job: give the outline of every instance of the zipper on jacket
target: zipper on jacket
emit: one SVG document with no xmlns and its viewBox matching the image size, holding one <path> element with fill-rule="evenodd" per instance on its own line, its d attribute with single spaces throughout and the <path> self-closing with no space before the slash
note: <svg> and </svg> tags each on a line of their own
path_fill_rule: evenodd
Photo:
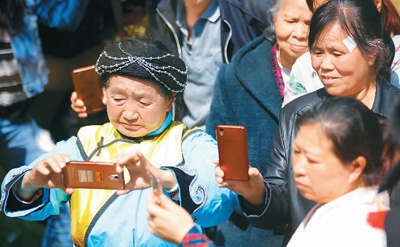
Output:
<svg viewBox="0 0 400 247">
<path fill-rule="evenodd" d="M 224 20 L 223 21 L 229 28 L 229 34 L 228 34 L 226 42 L 223 47 L 223 55 L 225 59 L 226 64 L 229 64 L 230 62 L 229 58 L 228 57 L 228 46 L 232 36 L 232 28 L 228 21 Z"/>
<path fill-rule="evenodd" d="M 168 26 L 172 33 L 174 37 L 177 48 L 178 54 L 180 58 L 182 58 L 181 45 L 178 36 L 176 32 L 172 26 L 171 24 L 159 10 L 158 7 L 156 10 L 157 12 L 164 21 L 167 26 Z"/>
</svg>

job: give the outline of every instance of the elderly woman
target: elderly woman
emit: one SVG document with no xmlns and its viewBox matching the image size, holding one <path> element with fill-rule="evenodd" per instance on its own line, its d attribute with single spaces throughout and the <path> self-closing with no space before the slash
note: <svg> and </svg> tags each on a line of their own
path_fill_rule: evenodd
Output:
<svg viewBox="0 0 400 247">
<path fill-rule="evenodd" d="M 400 97 L 400 90 L 387 82 L 383 77 L 379 76 L 381 72 L 387 70 L 390 66 L 383 39 L 383 32 L 380 15 L 372 1 L 358 0 L 332 0 L 315 11 L 310 24 L 309 46 L 312 56 L 312 64 L 323 84 L 324 88 L 301 97 L 291 102 L 281 110 L 279 120 L 279 128 L 273 141 L 270 160 L 266 165 L 266 173 L 261 173 L 255 168 L 250 168 L 249 172 L 250 178 L 249 182 L 224 181 L 224 175 L 220 167 L 216 168 L 216 178 L 221 186 L 231 188 L 240 195 L 240 202 L 249 222 L 255 226 L 267 229 L 273 228 L 277 225 L 287 224 L 286 235 L 288 240 L 307 214 L 307 212 L 316 204 L 301 195 L 294 182 L 294 175 L 291 169 L 292 165 L 293 141 L 297 130 L 294 125 L 296 118 L 313 105 L 330 97 L 345 96 L 351 96 L 359 100 L 381 118 L 387 117 L 388 108 L 394 100 Z"/>
<path fill-rule="evenodd" d="M 394 55 L 390 70 L 392 71 L 386 71 L 383 76 L 390 78 L 390 83 L 400 88 L 400 16 L 391 0 L 370 0 L 375 3 L 383 21 L 384 29 L 388 36 L 387 36 L 385 41 L 388 47 L 388 51 Z M 317 74 L 311 64 L 311 53 L 305 53 L 294 63 L 290 77 L 289 82 L 285 88 L 285 97 L 282 106 L 286 105 L 287 103 L 300 96 L 310 92 L 314 91 L 323 87 L 323 85 Z M 311 10 L 316 8 L 329 0 L 306 0 Z M 394 48 L 392 47 L 392 43 L 394 44 Z"/>
<path fill-rule="evenodd" d="M 282 102 L 284 89 L 288 79 L 292 65 L 299 56 L 308 50 L 307 44 L 311 12 L 308 7 L 305 0 L 275 0 L 269 15 L 274 28 L 265 30 L 264 35 L 247 44 L 236 54 L 230 64 L 223 66 L 220 71 L 214 89 L 214 94 L 206 127 L 208 133 L 215 136 L 215 129 L 218 124 L 242 125 L 246 127 L 248 140 L 249 160 L 251 165 L 258 168 L 261 172 L 265 171 L 271 147 L 272 140 L 278 126 L 278 120 Z M 218 233 L 216 242 L 218 245 L 233 246 L 252 245 L 250 246 L 280 245 L 282 237 L 275 237 L 272 231 L 267 232 L 250 226 L 241 211 L 237 209 L 228 221 L 218 226 Z"/>
<path fill-rule="evenodd" d="M 166 193 L 189 212 L 199 226 L 208 227 L 222 222 L 227 219 L 237 205 L 237 198 L 235 194 L 226 189 L 218 188 L 213 175 L 214 167 L 213 160 L 218 158 L 216 143 L 211 136 L 198 129 L 188 129 L 182 123 L 172 121 L 170 111 L 176 93 L 184 90 L 186 78 L 186 66 L 182 60 L 170 54 L 163 44 L 144 39 L 130 39 L 108 45 L 100 55 L 96 64 L 96 70 L 104 84 L 105 104 L 110 122 L 100 126 L 87 126 L 80 129 L 76 137 L 58 143 L 53 151 L 36 159 L 33 163 L 10 171 L 5 178 L 2 185 L 1 210 L 8 216 L 22 218 L 28 220 L 42 220 L 53 214 L 58 214 L 60 206 L 66 201 L 70 201 L 73 240 L 76 246 L 174 246 L 149 232 L 147 228 L 146 207 L 150 191 L 150 173 L 158 178 Z M 65 188 L 63 184 L 62 170 L 71 161 L 113 162 L 116 166 L 116 171 L 124 171 L 126 183 L 123 190 Z"/>
</svg>

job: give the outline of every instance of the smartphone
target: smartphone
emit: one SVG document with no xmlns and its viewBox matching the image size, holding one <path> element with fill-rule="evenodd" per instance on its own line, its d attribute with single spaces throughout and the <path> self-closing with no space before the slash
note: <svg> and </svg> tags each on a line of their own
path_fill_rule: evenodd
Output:
<svg viewBox="0 0 400 247">
<path fill-rule="evenodd" d="M 72 77 L 74 88 L 76 92 L 78 97 L 84 102 L 87 109 L 88 114 L 99 112 L 105 108 L 103 101 L 103 92 L 101 83 L 100 78 L 95 71 L 95 65 L 87 66 L 86 67 L 78 68 L 72 71 Z"/>
<path fill-rule="evenodd" d="M 246 129 L 244 126 L 222 125 L 218 125 L 216 128 L 216 137 L 218 145 L 219 157 L 219 161 L 220 167 L 224 172 L 224 180 L 249 180 L 248 170 L 249 168 L 248 150 L 247 143 Z"/>
<path fill-rule="evenodd" d="M 163 194 L 163 188 L 161 184 L 156 176 L 153 175 L 155 174 L 151 174 L 150 181 L 151 186 L 153 190 L 154 195 L 158 197 L 162 192 Z"/>
<path fill-rule="evenodd" d="M 105 162 L 78 161 L 77 161 L 71 161 L 64 167 L 62 171 L 63 175 L 63 180 L 65 188 L 79 188 L 102 189 L 124 189 L 125 185 L 124 177 L 123 172 L 119 173 L 116 172 L 116 165 L 110 162 L 109 163 Z"/>
</svg>

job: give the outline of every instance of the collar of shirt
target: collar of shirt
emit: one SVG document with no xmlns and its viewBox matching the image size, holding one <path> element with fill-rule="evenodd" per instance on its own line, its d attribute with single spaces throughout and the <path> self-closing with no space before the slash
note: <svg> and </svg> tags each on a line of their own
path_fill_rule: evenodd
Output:
<svg viewBox="0 0 400 247">
<path fill-rule="evenodd" d="M 219 10 L 218 1 L 216 0 L 212 0 L 212 1 L 205 12 L 204 12 L 200 18 L 201 19 L 208 20 L 208 21 L 213 23 L 217 22 L 221 15 L 221 13 Z M 188 32 L 186 23 L 185 18 L 185 7 L 183 1 L 178 1 L 177 5 L 177 9 L 176 24 L 184 36 L 186 37 L 188 36 Z"/>
</svg>

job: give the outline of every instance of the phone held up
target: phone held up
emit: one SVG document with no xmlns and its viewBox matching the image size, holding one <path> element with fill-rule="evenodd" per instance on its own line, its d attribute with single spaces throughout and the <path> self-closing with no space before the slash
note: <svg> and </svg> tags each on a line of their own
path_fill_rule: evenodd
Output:
<svg viewBox="0 0 400 247">
<path fill-rule="evenodd" d="M 224 172 L 224 180 L 241 180 L 245 181 L 249 180 L 248 170 L 249 168 L 248 150 L 247 141 L 246 130 L 244 126 L 222 125 L 218 125 L 216 128 L 216 137 L 218 145 L 219 157 L 219 161 L 220 167 Z"/>
<path fill-rule="evenodd" d="M 87 109 L 87 113 L 89 114 L 98 112 L 105 108 L 103 101 L 103 92 L 101 83 L 100 78 L 95 71 L 95 67 L 96 66 L 93 65 L 75 69 L 72 72 L 72 77 L 74 88 L 76 92 L 78 97 L 84 102 Z"/>
<path fill-rule="evenodd" d="M 159 197 L 163 192 L 163 188 L 158 178 L 153 174 L 151 174 L 150 181 L 151 186 L 154 194 L 154 196 Z"/>
<path fill-rule="evenodd" d="M 125 185 L 124 177 L 123 172 L 119 173 L 116 172 L 116 165 L 110 162 L 109 163 L 105 162 L 77 161 L 71 161 L 62 169 L 64 186 L 67 188 L 77 188 L 100 189 L 112 189 L 116 190 L 120 189 L 124 189 Z"/>
</svg>

